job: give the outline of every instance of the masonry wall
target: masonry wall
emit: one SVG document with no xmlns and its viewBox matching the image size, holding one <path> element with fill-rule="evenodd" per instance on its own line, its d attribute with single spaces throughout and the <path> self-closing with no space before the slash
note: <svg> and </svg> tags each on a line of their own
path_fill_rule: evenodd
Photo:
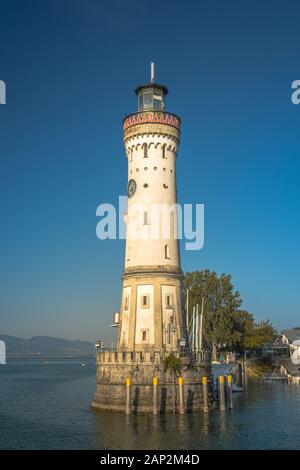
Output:
<svg viewBox="0 0 300 470">
<path fill-rule="evenodd" d="M 164 373 L 163 366 L 153 362 L 153 363 L 119 362 L 112 363 L 97 361 L 97 371 L 96 390 L 93 401 L 92 406 L 95 409 L 123 412 L 125 411 L 125 379 L 130 376 L 132 382 L 131 393 L 132 413 L 153 412 L 153 389 L 152 380 L 154 376 L 158 377 L 158 407 L 160 413 L 173 412 L 173 392 L 175 395 L 175 403 L 176 411 L 179 411 L 179 397 L 177 379 L 175 384 L 169 371 Z M 193 370 L 183 369 L 181 375 L 184 380 L 184 399 L 186 412 L 203 411 L 202 376 L 209 373 L 208 368 L 203 365 L 197 365 Z M 118 361 L 121 357 L 119 352 L 116 356 L 112 353 L 107 353 L 106 358 L 111 354 Z M 212 397 L 210 393 L 210 402 L 212 405 Z"/>
</svg>

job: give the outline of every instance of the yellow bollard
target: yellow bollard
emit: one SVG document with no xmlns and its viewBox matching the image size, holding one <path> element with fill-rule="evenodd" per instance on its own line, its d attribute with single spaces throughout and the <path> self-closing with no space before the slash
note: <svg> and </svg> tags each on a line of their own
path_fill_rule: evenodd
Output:
<svg viewBox="0 0 300 470">
<path fill-rule="evenodd" d="M 227 380 L 227 392 L 228 408 L 231 409 L 233 408 L 233 404 L 232 387 L 232 375 L 228 375 Z"/>
<path fill-rule="evenodd" d="M 224 376 L 220 375 L 222 376 L 219 376 L 219 391 L 220 409 L 221 411 L 225 411 L 225 393 L 224 380 Z"/>
<path fill-rule="evenodd" d="M 158 379 L 157 377 L 153 377 L 153 415 L 157 415 L 158 413 Z"/>
<path fill-rule="evenodd" d="M 184 381 L 182 377 L 180 377 L 178 378 L 179 392 L 179 412 L 180 414 L 184 414 L 185 413 L 184 406 L 183 386 Z"/>
<path fill-rule="evenodd" d="M 131 413 L 131 378 L 129 377 L 127 377 L 125 382 L 126 386 L 126 398 L 125 409 L 125 413 L 126 415 L 130 415 Z"/>
<path fill-rule="evenodd" d="M 208 413 L 209 412 L 208 401 L 208 388 L 207 377 L 205 376 L 202 377 L 203 395 L 203 409 L 204 413 Z"/>
</svg>

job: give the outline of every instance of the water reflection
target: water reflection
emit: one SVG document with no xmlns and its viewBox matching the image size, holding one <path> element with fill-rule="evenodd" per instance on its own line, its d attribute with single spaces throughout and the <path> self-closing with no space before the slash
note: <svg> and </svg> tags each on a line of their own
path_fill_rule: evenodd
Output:
<svg viewBox="0 0 300 470">
<path fill-rule="evenodd" d="M 86 367 L 81 367 L 79 358 L 45 363 L 38 360 L 25 360 L 10 361 L 7 366 L 0 368 L 0 449 L 7 449 L 159 449 L 300 449 L 300 386 L 278 383 L 250 384 L 244 393 L 235 393 L 233 397 L 233 411 L 227 409 L 222 415 L 218 409 L 206 415 L 200 412 L 188 415 L 130 415 L 95 412 L 89 408 L 95 388 L 95 367 L 94 360 L 89 361 L 85 359 Z"/>
<path fill-rule="evenodd" d="M 300 448 L 300 387 L 295 387 L 284 384 L 261 384 L 250 385 L 245 393 L 234 394 L 234 409 L 221 412 L 217 409 L 208 414 L 198 413 L 183 415 L 168 414 L 155 416 L 150 415 L 135 415 L 127 416 L 119 414 L 99 413 L 94 413 L 94 431 L 93 448 L 103 449 L 241 449 Z"/>
</svg>

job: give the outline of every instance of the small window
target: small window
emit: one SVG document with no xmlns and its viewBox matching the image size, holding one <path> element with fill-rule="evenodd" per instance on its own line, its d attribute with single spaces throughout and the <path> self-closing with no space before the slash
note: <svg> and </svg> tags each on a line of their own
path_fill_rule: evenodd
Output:
<svg viewBox="0 0 300 470">
<path fill-rule="evenodd" d="M 142 331 L 142 341 L 146 341 L 147 339 L 147 332 L 146 331 Z"/>
<path fill-rule="evenodd" d="M 163 169 L 164 173 L 166 170 L 165 166 Z"/>
<path fill-rule="evenodd" d="M 165 245 L 165 259 L 170 259 L 170 252 L 169 245 Z"/>
<path fill-rule="evenodd" d="M 168 187 L 168 185 L 167 184 L 163 184 L 163 186 L 166 190 Z"/>
<path fill-rule="evenodd" d="M 158 168 L 155 166 L 154 169 L 156 172 Z"/>
<path fill-rule="evenodd" d="M 146 182 L 143 186 L 144 188 L 148 188 L 148 184 Z"/>
<path fill-rule="evenodd" d="M 143 225 L 148 225 L 148 212 L 144 212 L 143 217 Z"/>
<path fill-rule="evenodd" d="M 144 171 L 147 171 L 148 169 L 148 167 L 144 167 Z"/>
<path fill-rule="evenodd" d="M 129 306 L 129 297 L 127 296 L 125 296 L 124 305 L 124 310 L 128 310 Z"/>
<path fill-rule="evenodd" d="M 139 168 L 136 168 L 136 172 L 139 172 Z"/>
<path fill-rule="evenodd" d="M 149 306 L 150 300 L 149 295 L 145 294 L 144 293 L 141 297 L 141 308 L 149 308 Z"/>
<path fill-rule="evenodd" d="M 148 148 L 146 142 L 144 145 L 144 156 L 143 154 L 144 158 L 146 158 L 148 157 Z"/>
<path fill-rule="evenodd" d="M 166 146 L 165 143 L 162 147 L 162 158 L 166 158 Z"/>
<path fill-rule="evenodd" d="M 173 299 L 172 294 L 166 294 L 165 299 L 165 304 L 167 308 L 172 308 L 173 306 Z"/>
</svg>

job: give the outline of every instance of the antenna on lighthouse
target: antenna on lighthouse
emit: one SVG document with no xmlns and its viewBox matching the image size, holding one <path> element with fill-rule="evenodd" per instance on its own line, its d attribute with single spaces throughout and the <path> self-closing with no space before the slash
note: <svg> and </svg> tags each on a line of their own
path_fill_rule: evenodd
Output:
<svg viewBox="0 0 300 470">
<path fill-rule="evenodd" d="M 155 63 L 151 62 L 151 83 L 154 83 L 154 64 Z"/>
</svg>

